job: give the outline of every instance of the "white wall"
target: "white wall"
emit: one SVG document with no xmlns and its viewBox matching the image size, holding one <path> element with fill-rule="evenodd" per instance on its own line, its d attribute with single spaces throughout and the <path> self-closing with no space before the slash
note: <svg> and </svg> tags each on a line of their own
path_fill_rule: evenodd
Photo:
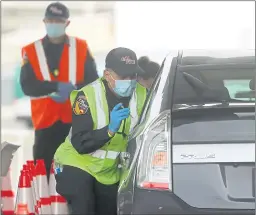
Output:
<svg viewBox="0 0 256 215">
<path fill-rule="evenodd" d="M 117 46 L 127 46 L 132 48 L 149 50 L 153 48 L 184 49 L 248 49 L 254 49 L 255 45 L 255 9 L 254 2 L 174 2 L 123 2 L 119 1 L 116 5 L 117 12 L 116 29 Z"/>
</svg>

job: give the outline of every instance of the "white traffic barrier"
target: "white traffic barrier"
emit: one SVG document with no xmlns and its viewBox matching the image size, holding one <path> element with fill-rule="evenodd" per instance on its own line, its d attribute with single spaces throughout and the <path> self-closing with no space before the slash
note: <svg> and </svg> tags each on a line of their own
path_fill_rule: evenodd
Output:
<svg viewBox="0 0 256 215">
<path fill-rule="evenodd" d="M 11 184 L 15 194 L 17 193 L 17 190 L 18 186 L 17 182 L 19 179 L 20 171 L 25 163 L 26 163 L 26 160 L 33 159 L 33 152 L 32 154 L 34 139 L 34 131 L 32 130 L 26 130 L 18 129 L 14 130 L 8 129 L 4 129 L 2 130 L 1 131 L 1 137 L 2 141 L 6 141 L 21 147 L 19 147 L 19 148 L 14 155 L 10 167 L 12 171 L 11 172 L 11 177 L 12 179 Z"/>
</svg>

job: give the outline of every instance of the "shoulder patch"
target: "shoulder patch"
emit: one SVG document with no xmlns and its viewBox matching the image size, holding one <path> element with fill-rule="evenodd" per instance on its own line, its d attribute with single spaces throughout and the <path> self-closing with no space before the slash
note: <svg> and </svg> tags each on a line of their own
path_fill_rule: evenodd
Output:
<svg viewBox="0 0 256 215">
<path fill-rule="evenodd" d="M 82 115 L 86 114 L 89 108 L 86 97 L 84 95 L 80 95 L 76 100 L 73 106 L 73 111 L 75 114 L 76 115 Z"/>
</svg>

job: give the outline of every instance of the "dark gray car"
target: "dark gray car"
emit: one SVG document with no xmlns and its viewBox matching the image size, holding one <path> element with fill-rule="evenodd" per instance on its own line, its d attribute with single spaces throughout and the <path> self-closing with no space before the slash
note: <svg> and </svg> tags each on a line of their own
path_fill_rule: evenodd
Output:
<svg viewBox="0 0 256 215">
<path fill-rule="evenodd" d="M 118 214 L 207 214 L 211 215 L 228 214 L 254 214 L 255 202 L 255 174 L 254 170 L 255 152 L 255 73 L 255 50 L 239 51 L 186 51 L 175 53 L 170 53 L 164 60 L 158 75 L 146 101 L 142 115 L 138 124 L 129 137 L 127 153 L 122 153 L 121 158 L 122 177 L 118 194 Z"/>
</svg>

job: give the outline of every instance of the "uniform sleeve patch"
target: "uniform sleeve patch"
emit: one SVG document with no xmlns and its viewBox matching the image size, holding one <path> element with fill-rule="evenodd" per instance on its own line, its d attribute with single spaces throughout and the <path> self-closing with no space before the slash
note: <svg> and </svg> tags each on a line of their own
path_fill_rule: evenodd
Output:
<svg viewBox="0 0 256 215">
<path fill-rule="evenodd" d="M 75 102 L 73 108 L 73 112 L 77 115 L 82 115 L 86 114 L 89 108 L 87 100 L 85 96 L 81 95 L 80 97 L 79 95 Z"/>
</svg>

